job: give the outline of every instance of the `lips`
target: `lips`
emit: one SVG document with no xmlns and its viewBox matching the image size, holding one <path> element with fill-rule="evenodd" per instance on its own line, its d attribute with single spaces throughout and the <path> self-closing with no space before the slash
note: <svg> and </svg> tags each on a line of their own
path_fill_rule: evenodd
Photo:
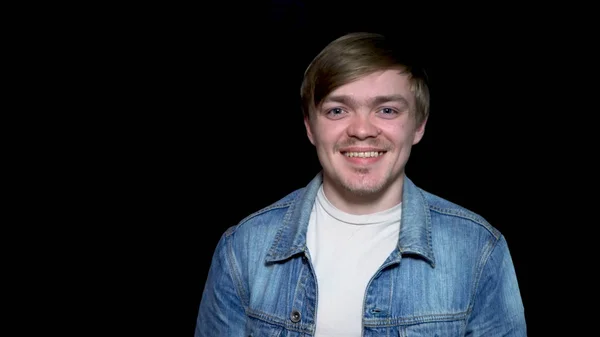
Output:
<svg viewBox="0 0 600 337">
<path fill-rule="evenodd" d="M 380 156 L 384 154 L 386 152 L 384 151 L 343 151 L 341 152 L 344 156 L 352 158 L 375 158 Z"/>
</svg>

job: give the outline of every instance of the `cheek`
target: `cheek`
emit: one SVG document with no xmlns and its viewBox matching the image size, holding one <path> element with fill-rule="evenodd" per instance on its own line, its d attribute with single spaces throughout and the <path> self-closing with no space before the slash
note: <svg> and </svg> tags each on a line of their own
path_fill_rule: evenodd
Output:
<svg viewBox="0 0 600 337">
<path fill-rule="evenodd" d="M 404 126 L 400 125 L 387 125 L 384 127 L 380 128 L 382 131 L 382 135 L 384 135 L 387 140 L 395 144 L 403 143 L 406 136 L 406 131 Z"/>
<path fill-rule="evenodd" d="M 323 145 L 332 144 L 336 142 L 340 137 L 343 133 L 343 128 L 337 126 L 329 125 L 325 126 L 323 125 L 319 125 L 313 130 L 315 131 L 314 136 L 316 142 Z"/>
<path fill-rule="evenodd" d="M 390 125 L 386 126 L 388 127 L 382 128 L 383 132 L 393 143 L 397 144 L 408 145 L 412 144 L 412 143 L 415 138 L 415 131 L 414 127 L 408 123 L 402 123 L 404 124 Z"/>
</svg>

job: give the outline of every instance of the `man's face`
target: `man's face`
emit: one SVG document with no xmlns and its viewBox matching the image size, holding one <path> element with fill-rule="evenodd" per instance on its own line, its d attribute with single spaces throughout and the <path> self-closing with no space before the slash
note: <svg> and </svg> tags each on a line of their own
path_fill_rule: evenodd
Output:
<svg viewBox="0 0 600 337">
<path fill-rule="evenodd" d="M 323 170 L 325 183 L 346 190 L 340 193 L 350 192 L 356 195 L 370 195 L 383 194 L 392 185 L 402 185 L 404 169 L 409 157 L 412 146 L 420 141 L 424 133 L 425 122 L 416 126 L 415 115 L 415 98 L 411 90 L 408 76 L 397 70 L 386 70 L 376 72 L 340 87 L 330 93 L 305 121 L 308 137 L 315 147 Z"/>
</svg>

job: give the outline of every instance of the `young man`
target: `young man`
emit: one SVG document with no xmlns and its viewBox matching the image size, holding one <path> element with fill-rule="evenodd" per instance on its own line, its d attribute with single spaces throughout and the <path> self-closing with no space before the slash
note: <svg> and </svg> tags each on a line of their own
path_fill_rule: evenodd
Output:
<svg viewBox="0 0 600 337">
<path fill-rule="evenodd" d="M 423 138 L 429 110 L 429 92 L 423 72 L 402 60 L 403 56 L 381 34 L 353 33 L 334 40 L 315 58 L 306 71 L 301 91 L 307 136 L 316 149 L 322 170 L 306 187 L 293 192 L 279 201 L 247 217 L 223 235 L 215 251 L 199 310 L 195 337 L 236 336 L 316 336 L 320 337 L 401 336 L 526 336 L 524 310 L 514 268 L 505 238 L 481 216 L 418 188 L 404 173 L 412 147 Z"/>
</svg>

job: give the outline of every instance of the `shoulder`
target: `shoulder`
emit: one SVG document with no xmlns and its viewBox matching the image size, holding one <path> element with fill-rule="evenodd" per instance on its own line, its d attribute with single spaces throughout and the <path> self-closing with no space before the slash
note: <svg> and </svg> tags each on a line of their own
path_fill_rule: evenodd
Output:
<svg viewBox="0 0 600 337">
<path fill-rule="evenodd" d="M 294 190 L 282 198 L 261 209 L 258 210 L 248 215 L 235 225 L 228 228 L 224 235 L 227 236 L 231 236 L 241 231 L 250 231 L 263 229 L 267 231 L 277 227 L 276 225 L 279 224 L 284 217 L 290 207 L 299 197 L 306 188 L 305 187 Z"/>
<path fill-rule="evenodd" d="M 467 230 L 475 231 L 479 231 L 483 234 L 489 235 L 497 240 L 501 237 L 500 231 L 492 225 L 481 215 L 460 205 L 422 189 L 419 189 L 426 200 L 431 217 L 439 224 L 448 226 L 441 226 L 446 229 L 449 226 L 457 227 L 462 227 Z"/>
</svg>

